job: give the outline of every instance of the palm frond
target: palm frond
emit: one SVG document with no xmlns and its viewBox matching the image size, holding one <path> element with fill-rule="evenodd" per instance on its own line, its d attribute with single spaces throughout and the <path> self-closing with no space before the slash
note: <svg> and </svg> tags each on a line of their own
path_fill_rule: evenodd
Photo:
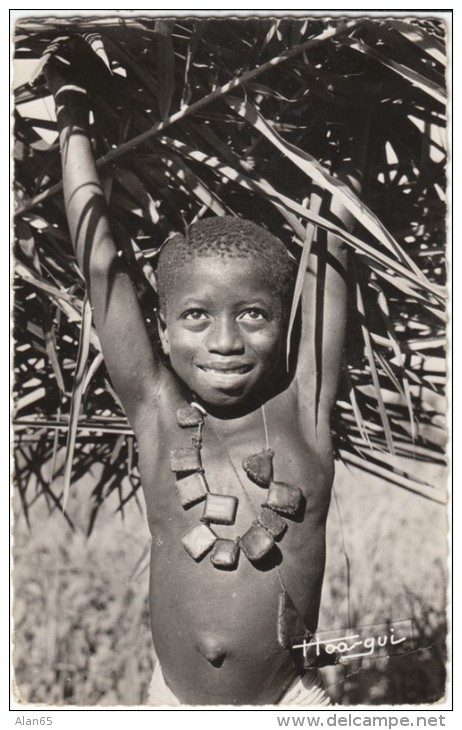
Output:
<svg viewBox="0 0 462 730">
<path fill-rule="evenodd" d="M 445 30 L 438 20 L 394 17 L 351 20 L 318 18 L 188 19 L 139 16 L 135 18 L 25 18 L 16 24 L 16 63 L 39 59 L 58 35 L 82 34 L 102 70 L 88 81 L 94 112 L 92 134 L 115 235 L 130 264 L 141 297 L 155 295 L 154 258 L 165 238 L 201 216 L 231 214 L 253 219 L 282 238 L 303 272 L 309 257 L 316 256 L 318 228 L 344 240 L 353 255 L 344 371 L 333 423 L 336 456 L 429 499 L 443 500 L 440 492 L 401 472 L 383 455 L 445 462 L 445 272 L 446 268 L 445 217 Z M 68 239 L 54 118 L 31 108 L 53 107 L 39 69 L 16 89 L 15 144 L 15 374 L 18 489 L 28 519 L 34 502 L 27 494 L 27 474 L 33 474 L 52 510 L 63 503 L 61 475 L 69 482 L 71 465 L 75 480 L 95 463 L 103 466 L 94 493 L 93 528 L 101 501 L 119 487 L 120 509 L 139 489 L 133 436 L 106 373 L 97 336 L 83 315 L 85 289 Z M 338 171 L 346 162 L 365 171 L 361 193 Z M 349 157 L 358 117 L 370 119 L 368 138 L 357 140 L 355 159 Z M 343 206 L 356 224 L 351 231 L 328 210 Z M 300 273 L 291 314 L 292 326 L 300 292 Z M 46 475 L 32 465 L 34 458 L 50 467 Z M 85 350 L 78 347 L 85 329 Z"/>
</svg>

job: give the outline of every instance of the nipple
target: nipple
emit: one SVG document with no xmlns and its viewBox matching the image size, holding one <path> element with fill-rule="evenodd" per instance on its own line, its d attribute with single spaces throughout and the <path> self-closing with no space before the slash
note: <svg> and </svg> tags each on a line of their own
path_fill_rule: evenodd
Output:
<svg viewBox="0 0 462 730">
<path fill-rule="evenodd" d="M 208 662 L 217 667 L 221 666 L 226 656 L 226 650 L 217 637 L 208 635 L 200 638 L 197 644 L 197 647 L 200 653 L 206 658 Z"/>
</svg>

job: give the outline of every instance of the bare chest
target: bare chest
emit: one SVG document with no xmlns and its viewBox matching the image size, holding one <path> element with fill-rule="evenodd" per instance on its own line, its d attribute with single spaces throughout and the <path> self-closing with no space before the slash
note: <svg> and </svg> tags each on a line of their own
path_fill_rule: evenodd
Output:
<svg viewBox="0 0 462 730">
<path fill-rule="evenodd" d="M 199 431 L 199 450 L 198 463 L 207 491 L 213 495 L 233 498 L 236 509 L 224 532 L 231 540 L 243 535 L 243 530 L 259 517 L 264 506 L 270 504 L 291 523 L 300 527 L 292 532 L 294 536 L 303 532 L 302 526 L 325 518 L 330 498 L 330 481 L 315 447 L 307 442 L 299 423 L 294 402 L 286 397 L 267 402 L 263 408 L 234 419 L 218 419 L 204 414 L 203 424 Z M 198 429 L 178 426 L 177 412 L 185 403 L 181 394 L 163 401 L 139 440 L 141 472 L 151 526 L 162 523 L 165 530 L 165 515 L 170 515 L 167 524 L 188 521 L 205 521 L 203 500 L 185 504 L 179 491 L 188 488 L 188 482 L 172 465 L 172 454 L 182 455 L 198 444 Z M 260 457 L 271 461 L 266 467 L 266 478 L 259 479 Z M 298 493 L 300 497 L 298 504 L 287 507 L 285 500 Z"/>
<path fill-rule="evenodd" d="M 179 426 L 177 410 L 185 405 L 184 399 L 174 391 L 171 397 L 162 397 L 138 436 L 141 472 L 153 542 L 150 595 L 154 642 L 162 664 L 178 682 L 178 692 L 183 691 L 191 675 L 201 677 L 200 684 L 222 691 L 223 681 L 233 687 L 234 696 L 247 700 L 243 688 L 261 682 L 261 693 L 271 692 L 265 672 L 283 684 L 291 672 L 289 656 L 281 647 L 279 636 L 281 593 L 287 591 L 306 627 L 313 631 L 316 625 L 324 565 L 324 528 L 330 496 L 330 483 L 314 448 L 310 446 L 300 429 L 294 403 L 287 398 L 265 403 L 265 416 L 258 410 L 236 419 L 219 420 L 205 414 L 201 428 Z M 207 485 L 207 496 L 187 504 L 183 500 L 186 481 L 199 474 Z M 274 485 L 281 485 L 299 496 L 299 502 L 286 505 L 286 492 L 268 507 Z M 213 541 L 202 555 L 200 543 L 190 536 L 203 529 L 212 531 Z M 254 557 L 261 545 L 246 537 L 254 531 L 264 536 L 263 557 Z M 259 457 L 269 455 L 271 463 L 269 470 L 259 466 Z M 219 678 L 211 663 L 218 654 L 222 663 Z M 198 444 L 198 435 L 200 443 L 198 461 L 190 464 L 191 453 Z M 181 626 L 188 626 L 186 646 L 184 637 L 175 644 Z M 214 562 L 218 552 L 225 563 L 231 553 L 235 555 L 225 567 Z M 282 531 L 271 534 L 274 523 L 284 526 Z M 185 656 L 189 656 L 187 676 L 183 677 Z M 265 514 L 272 524 L 263 526 Z M 175 661 L 180 648 L 182 660 Z"/>
</svg>

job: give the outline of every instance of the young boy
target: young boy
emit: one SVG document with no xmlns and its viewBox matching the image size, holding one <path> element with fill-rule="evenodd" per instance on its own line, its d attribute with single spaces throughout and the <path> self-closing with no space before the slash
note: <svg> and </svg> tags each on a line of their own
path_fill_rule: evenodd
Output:
<svg viewBox="0 0 462 730">
<path fill-rule="evenodd" d="M 132 281 L 114 245 L 88 132 L 88 107 L 85 90 L 76 82 L 71 69 L 54 58 L 46 67 L 47 80 L 56 100 L 61 147 L 66 211 L 78 261 L 84 275 L 107 368 L 137 438 L 140 468 L 152 540 L 150 599 L 153 642 L 158 657 L 149 702 L 158 705 L 327 704 L 316 669 L 305 671 L 293 659 L 292 645 L 316 631 L 325 559 L 325 526 L 334 471 L 329 421 L 334 400 L 342 348 L 345 312 L 344 253 L 336 242 L 329 242 L 329 259 L 320 285 L 311 271 L 306 274 L 301 307 L 302 325 L 295 366 L 287 374 L 285 346 L 293 280 L 292 266 L 284 245 L 261 227 L 235 218 L 212 218 L 193 225 L 185 235 L 177 235 L 164 245 L 158 263 L 160 358 L 148 334 Z M 315 330 L 315 310 L 321 311 L 322 332 Z"/>
</svg>

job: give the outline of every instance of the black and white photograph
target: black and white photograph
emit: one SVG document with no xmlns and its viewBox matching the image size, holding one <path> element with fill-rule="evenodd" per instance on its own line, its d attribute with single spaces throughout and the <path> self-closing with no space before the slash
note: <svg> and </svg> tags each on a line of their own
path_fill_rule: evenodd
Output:
<svg viewBox="0 0 462 730">
<path fill-rule="evenodd" d="M 417 12 L 203 11 L 20 11 L 11 20 L 13 189 L 11 267 L 13 444 L 12 509 L 12 695 L 16 708 L 107 709 L 255 708 L 324 710 L 445 707 L 450 700 L 448 413 L 448 100 L 452 11 Z"/>
</svg>

